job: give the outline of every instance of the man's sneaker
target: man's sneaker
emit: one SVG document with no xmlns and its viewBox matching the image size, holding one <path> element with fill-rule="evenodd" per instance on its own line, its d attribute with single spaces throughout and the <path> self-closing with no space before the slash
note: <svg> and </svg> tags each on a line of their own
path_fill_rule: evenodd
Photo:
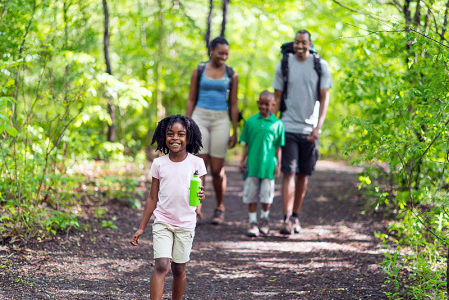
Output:
<svg viewBox="0 0 449 300">
<path fill-rule="evenodd" d="M 281 234 L 289 235 L 292 234 L 293 230 L 292 221 L 291 223 L 290 218 L 287 218 L 283 223 L 283 224 L 280 231 Z"/>
<path fill-rule="evenodd" d="M 258 229 L 257 223 L 253 222 L 249 224 L 248 225 L 247 236 L 251 237 L 255 237 L 259 236 L 259 227 Z"/>
<path fill-rule="evenodd" d="M 224 211 L 217 209 L 215 209 L 214 215 L 211 221 L 211 224 L 215 225 L 219 225 L 223 223 L 224 219 Z"/>
<path fill-rule="evenodd" d="M 290 221 L 292 225 L 293 231 L 295 233 L 300 233 L 301 227 L 299 220 L 297 217 L 290 217 Z"/>
<path fill-rule="evenodd" d="M 270 230 L 269 225 L 269 219 L 267 218 L 261 218 L 260 221 L 259 232 L 264 235 L 266 235 L 268 234 Z"/>
</svg>

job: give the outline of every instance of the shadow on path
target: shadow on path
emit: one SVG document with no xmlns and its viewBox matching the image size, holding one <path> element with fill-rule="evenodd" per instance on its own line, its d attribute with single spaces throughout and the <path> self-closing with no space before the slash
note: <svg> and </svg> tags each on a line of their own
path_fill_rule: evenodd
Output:
<svg viewBox="0 0 449 300">
<path fill-rule="evenodd" d="M 227 164 L 228 187 L 225 200 L 226 210 L 225 224 L 217 226 L 206 223 L 197 228 L 187 276 L 188 282 L 184 299 L 387 299 L 383 294 L 384 275 L 378 264 L 382 259 L 380 246 L 373 236 L 373 231 L 382 229 L 383 224 L 379 224 L 361 215 L 357 195 L 357 169 L 342 164 L 320 161 L 314 174 L 309 181 L 309 187 L 300 216 L 302 233 L 284 237 L 278 233 L 282 218 L 282 203 L 279 192 L 281 180 L 276 181 L 276 195 L 270 215 L 272 230 L 268 236 L 249 238 L 245 236 L 248 216 L 246 207 L 241 201 L 243 182 L 235 163 Z M 68 237 L 63 236 L 51 242 L 34 245 L 22 251 L 10 252 L 0 250 L 0 299 L 149 299 L 149 283 L 153 265 L 151 243 L 151 227 L 147 229 L 139 247 L 129 246 L 129 241 L 140 221 L 142 210 L 138 211 L 123 207 L 111 207 L 110 212 L 118 219 L 114 222 L 119 228 L 115 230 L 104 230 L 98 225 L 94 231 L 86 232 L 80 231 Z M 215 203 L 210 177 L 208 177 L 206 201 L 203 208 L 206 219 L 211 218 Z M 170 272 L 166 280 L 164 299 L 171 299 L 172 277 Z M 96 222 L 90 218 L 84 222 Z"/>
</svg>

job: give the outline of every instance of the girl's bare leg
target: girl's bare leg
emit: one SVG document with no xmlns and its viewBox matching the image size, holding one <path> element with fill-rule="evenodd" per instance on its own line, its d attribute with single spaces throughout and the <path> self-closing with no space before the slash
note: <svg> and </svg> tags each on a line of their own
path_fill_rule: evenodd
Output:
<svg viewBox="0 0 449 300">
<path fill-rule="evenodd" d="M 186 285 L 186 263 L 181 264 L 175 263 L 172 262 L 171 269 L 172 267 L 173 280 L 172 300 L 182 300 L 185 291 Z"/>
<path fill-rule="evenodd" d="M 170 268 L 170 258 L 155 258 L 155 264 L 151 280 L 150 287 L 150 300 L 161 300 L 163 295 L 165 279 L 166 275 Z"/>
</svg>

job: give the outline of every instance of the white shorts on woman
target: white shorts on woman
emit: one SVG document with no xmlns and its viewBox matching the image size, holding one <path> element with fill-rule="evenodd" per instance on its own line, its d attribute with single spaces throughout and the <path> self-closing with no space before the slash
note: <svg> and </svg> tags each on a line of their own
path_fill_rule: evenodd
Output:
<svg viewBox="0 0 449 300">
<path fill-rule="evenodd" d="M 212 157 L 225 159 L 228 147 L 230 135 L 230 123 L 228 111 L 219 111 L 206 109 L 196 106 L 192 114 L 192 119 L 196 122 L 200 129 L 202 136 L 202 141 L 203 147 L 198 154 L 207 154 Z"/>
</svg>

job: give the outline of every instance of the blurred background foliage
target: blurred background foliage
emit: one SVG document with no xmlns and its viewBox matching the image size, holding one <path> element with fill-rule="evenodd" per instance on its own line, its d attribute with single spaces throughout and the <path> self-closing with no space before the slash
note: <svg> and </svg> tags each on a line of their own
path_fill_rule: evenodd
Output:
<svg viewBox="0 0 449 300">
<path fill-rule="evenodd" d="M 348 159 L 368 166 L 360 178 L 360 187 L 370 204 L 367 209 L 392 219 L 388 234 L 376 233 L 390 249 L 384 263 L 391 289 L 390 298 L 438 299 L 445 297 L 447 236 L 449 179 L 447 167 L 449 153 L 448 64 L 448 1 L 394 0 L 390 2 L 353 0 L 265 1 L 246 0 L 242 1 L 130 0 L 111 1 L 75 0 L 0 0 L 0 179 L 0 231 L 3 243 L 40 238 L 79 226 L 77 216 L 87 194 L 103 204 L 106 198 L 114 197 L 138 208 L 140 204 L 136 197 L 139 180 L 155 153 L 149 142 L 158 120 L 165 115 L 184 113 L 192 71 L 199 62 L 207 60 L 206 40 L 220 35 L 225 24 L 224 35 L 230 43 L 229 63 L 239 75 L 239 107 L 245 118 L 257 112 L 256 101 L 260 92 L 271 87 L 275 68 L 280 59 L 280 45 L 292 40 L 297 30 L 308 29 L 319 55 L 329 62 L 333 80 L 329 110 L 320 141 L 321 158 Z M 111 221 L 103 220 L 106 227 L 114 228 Z M 226 4 L 226 23 L 222 16 Z"/>
</svg>

